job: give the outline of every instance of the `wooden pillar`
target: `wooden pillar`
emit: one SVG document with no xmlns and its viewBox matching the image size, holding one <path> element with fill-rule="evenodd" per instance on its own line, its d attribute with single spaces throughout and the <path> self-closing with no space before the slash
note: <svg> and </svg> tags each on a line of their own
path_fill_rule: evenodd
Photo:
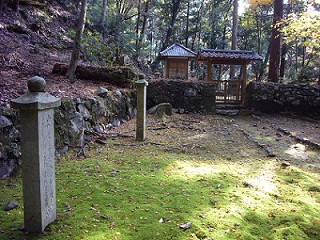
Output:
<svg viewBox="0 0 320 240">
<path fill-rule="evenodd" d="M 241 71 L 240 74 L 237 78 L 236 93 L 236 98 L 237 104 L 239 102 L 240 92 L 240 87 L 242 76 L 241 75 Z"/>
<path fill-rule="evenodd" d="M 189 78 L 189 61 L 187 58 L 186 63 L 186 80 L 190 79 Z"/>
<path fill-rule="evenodd" d="M 165 63 L 164 66 L 165 64 L 164 71 L 164 78 L 169 78 L 169 59 L 165 59 Z"/>
<path fill-rule="evenodd" d="M 246 103 L 246 94 L 247 78 L 247 63 L 245 62 L 243 62 L 241 66 L 242 76 L 242 82 L 241 97 L 242 105 L 245 105 Z"/>
<path fill-rule="evenodd" d="M 207 80 L 211 80 L 211 68 L 212 64 L 209 60 L 207 63 Z"/>
</svg>

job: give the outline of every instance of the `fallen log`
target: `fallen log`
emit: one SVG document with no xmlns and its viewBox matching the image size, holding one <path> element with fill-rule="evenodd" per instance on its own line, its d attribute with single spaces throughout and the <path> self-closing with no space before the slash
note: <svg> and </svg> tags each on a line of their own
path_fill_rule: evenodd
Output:
<svg viewBox="0 0 320 240">
<path fill-rule="evenodd" d="M 107 67 L 102 67 L 90 66 L 78 65 L 75 74 L 78 79 L 87 80 L 103 81 L 114 85 L 126 87 L 130 87 L 137 80 L 142 76 L 131 68 L 127 66 Z M 64 75 L 68 72 L 68 64 L 62 63 L 56 63 L 53 68 L 52 72 L 53 74 Z"/>
</svg>

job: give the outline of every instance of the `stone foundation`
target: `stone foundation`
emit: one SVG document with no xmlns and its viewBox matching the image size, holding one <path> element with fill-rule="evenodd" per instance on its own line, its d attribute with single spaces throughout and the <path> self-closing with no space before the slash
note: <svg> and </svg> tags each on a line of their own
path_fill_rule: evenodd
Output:
<svg viewBox="0 0 320 240">
<path fill-rule="evenodd" d="M 246 100 L 248 108 L 253 108 L 260 111 L 270 113 L 274 113 L 282 111 L 309 112 L 320 112 L 320 88 L 315 86 L 311 86 L 306 84 L 297 85 L 299 84 L 284 84 L 272 83 L 250 82 L 247 88 L 247 95 Z"/>
<path fill-rule="evenodd" d="M 147 107 L 148 109 L 152 107 L 161 103 L 170 103 L 174 109 L 181 109 L 187 112 L 206 113 L 215 113 L 215 90 L 214 83 L 206 81 L 193 81 L 165 79 L 156 80 L 150 81 L 147 90 Z"/>
</svg>

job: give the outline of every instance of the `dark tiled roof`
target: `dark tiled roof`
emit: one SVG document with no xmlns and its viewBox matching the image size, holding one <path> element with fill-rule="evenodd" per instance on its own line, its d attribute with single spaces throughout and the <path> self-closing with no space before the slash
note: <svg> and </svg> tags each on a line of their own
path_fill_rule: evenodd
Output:
<svg viewBox="0 0 320 240">
<path fill-rule="evenodd" d="M 203 60 L 213 59 L 217 60 L 221 59 L 230 60 L 237 60 L 235 61 L 243 60 L 262 60 L 261 56 L 252 51 L 238 50 L 227 50 L 207 49 L 202 49 L 198 51 L 196 59 L 199 61 L 205 61 Z"/>
<path fill-rule="evenodd" d="M 183 57 L 194 58 L 196 55 L 196 53 L 185 47 L 179 44 L 174 44 L 172 45 L 163 51 L 159 53 L 162 58 L 165 57 Z"/>
</svg>

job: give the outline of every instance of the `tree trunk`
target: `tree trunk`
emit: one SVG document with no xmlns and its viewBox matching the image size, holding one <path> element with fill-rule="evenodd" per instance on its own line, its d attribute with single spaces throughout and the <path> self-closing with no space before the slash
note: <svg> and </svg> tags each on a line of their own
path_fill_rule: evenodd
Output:
<svg viewBox="0 0 320 240">
<path fill-rule="evenodd" d="M 66 74 L 68 78 L 72 83 L 75 82 L 75 73 L 79 59 L 81 44 L 81 40 L 85 25 L 86 14 L 87 8 L 87 0 L 81 0 L 81 8 L 80 15 L 78 21 L 77 27 L 76 34 L 73 45 L 73 50 L 67 74 Z"/>
<path fill-rule="evenodd" d="M 231 48 L 232 50 L 236 50 L 237 46 L 237 42 L 238 18 L 238 0 L 234 0 L 233 3 L 233 14 L 232 31 L 232 37 Z M 235 76 L 235 65 L 231 65 L 230 70 L 230 79 L 233 79 Z"/>
<path fill-rule="evenodd" d="M 13 5 L 14 9 L 14 10 L 17 16 L 19 13 L 19 0 L 14 0 L 14 7 Z"/>
<path fill-rule="evenodd" d="M 279 74 L 280 80 L 281 81 L 283 81 L 285 73 L 286 60 L 287 48 L 287 44 L 283 44 L 282 46 L 281 55 L 280 72 L 280 76 Z"/>
<path fill-rule="evenodd" d="M 105 22 L 106 18 L 107 10 L 107 0 L 103 0 L 103 10 L 101 22 L 102 27 L 104 27 Z"/>
<path fill-rule="evenodd" d="M 135 82 L 138 77 L 138 73 L 131 68 L 126 66 L 114 67 L 105 67 L 89 66 L 85 66 L 79 65 L 76 70 L 77 78 L 85 80 L 93 80 L 98 81 L 105 82 L 119 86 L 127 86 L 131 85 Z M 63 75 L 67 73 L 68 69 L 68 64 L 60 63 L 56 63 L 53 68 L 52 73 L 54 74 Z"/>
<path fill-rule="evenodd" d="M 268 59 L 269 61 L 270 51 L 270 44 L 269 44 L 267 52 L 265 56 L 265 58 L 261 66 L 259 75 L 258 80 L 261 81 L 263 76 L 264 76 L 266 67 L 267 65 Z"/>
<path fill-rule="evenodd" d="M 180 4 L 182 0 L 172 0 L 172 7 L 171 18 L 167 32 L 165 40 L 161 50 L 162 51 L 168 47 L 170 40 L 171 37 L 173 33 L 173 29 L 178 13 L 180 5 Z"/>
<path fill-rule="evenodd" d="M 201 16 L 203 5 L 204 0 L 202 0 L 197 12 L 197 18 L 196 25 L 193 38 L 192 40 L 191 49 L 194 50 L 195 48 L 195 44 L 197 37 L 198 33 L 199 34 L 201 30 Z M 199 49 L 199 46 L 198 47 Z"/>
<path fill-rule="evenodd" d="M 212 17 L 211 28 L 211 35 L 210 44 L 210 48 L 213 49 L 215 45 L 215 0 L 212 0 L 212 6 L 211 13 Z"/>
<path fill-rule="evenodd" d="M 149 4 L 150 0 L 147 0 L 145 3 L 145 7 L 143 13 L 143 18 L 142 25 L 139 37 L 137 49 L 137 54 L 139 57 L 140 53 L 142 44 L 145 33 L 146 26 L 147 22 L 147 18 L 149 10 Z"/>
<path fill-rule="evenodd" d="M 273 22 L 271 39 L 270 44 L 270 54 L 269 71 L 268 80 L 272 82 L 279 82 L 279 78 L 280 70 L 279 72 L 280 64 L 281 40 L 279 28 L 276 24 L 281 20 L 283 16 L 283 12 L 284 0 L 275 0 L 274 3 L 274 7 Z"/>
<path fill-rule="evenodd" d="M 139 29 L 140 22 L 141 10 L 141 0 L 138 0 L 137 11 L 136 29 L 136 49 L 137 55 L 139 55 L 138 53 L 138 49 Z"/>
<path fill-rule="evenodd" d="M 186 25 L 185 40 L 185 46 L 188 47 L 189 31 L 189 24 L 190 8 L 190 0 L 188 0 L 187 3 L 187 10 L 186 21 Z"/>
</svg>

